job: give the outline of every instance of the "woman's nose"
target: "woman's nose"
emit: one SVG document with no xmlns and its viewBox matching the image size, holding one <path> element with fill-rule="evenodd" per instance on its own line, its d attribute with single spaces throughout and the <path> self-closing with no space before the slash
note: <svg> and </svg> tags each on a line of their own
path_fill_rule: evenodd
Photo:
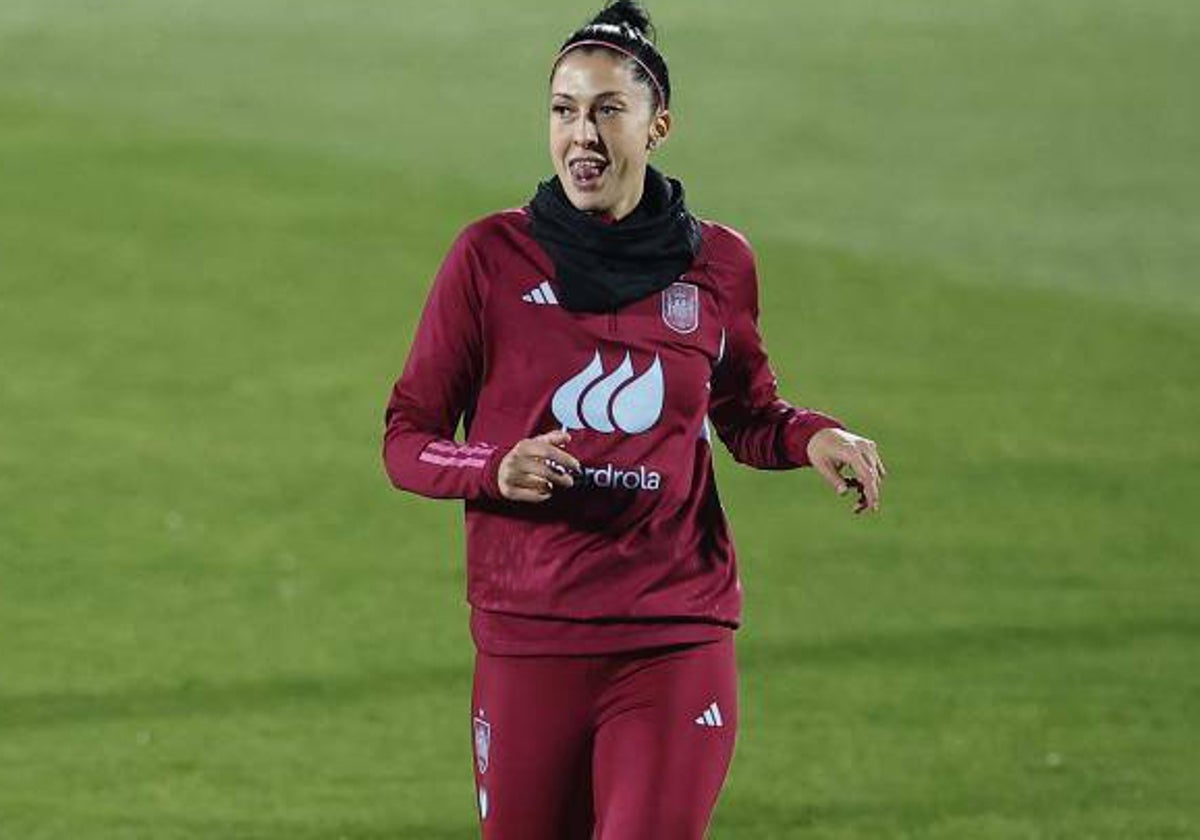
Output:
<svg viewBox="0 0 1200 840">
<path fill-rule="evenodd" d="M 595 144 L 598 139 L 598 130 L 594 120 L 588 116 L 584 117 L 576 121 L 576 125 L 573 140 L 581 146 L 590 146 Z"/>
</svg>

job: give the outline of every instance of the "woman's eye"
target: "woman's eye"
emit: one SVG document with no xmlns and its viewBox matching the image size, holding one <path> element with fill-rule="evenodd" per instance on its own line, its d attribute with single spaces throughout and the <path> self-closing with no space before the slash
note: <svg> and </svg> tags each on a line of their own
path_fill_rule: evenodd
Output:
<svg viewBox="0 0 1200 840">
<path fill-rule="evenodd" d="M 610 116 L 618 113 L 622 110 L 618 107 L 614 106 L 601 106 L 599 109 L 600 113 L 605 116 Z"/>
</svg>

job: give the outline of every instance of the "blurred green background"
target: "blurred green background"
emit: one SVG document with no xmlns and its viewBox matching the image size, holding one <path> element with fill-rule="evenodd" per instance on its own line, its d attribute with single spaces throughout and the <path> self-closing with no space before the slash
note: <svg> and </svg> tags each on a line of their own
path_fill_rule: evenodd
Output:
<svg viewBox="0 0 1200 840">
<path fill-rule="evenodd" d="M 5 0 L 0 6 L 0 838 L 446 839 L 475 837 L 468 715 L 472 648 L 466 628 L 460 507 L 393 492 L 379 462 L 382 409 L 434 271 L 456 231 L 481 214 L 523 203 L 551 169 L 544 142 L 548 59 L 594 4 L 139 0 Z M 766 339 L 786 397 L 833 413 L 879 444 L 890 471 L 880 515 L 859 518 L 811 472 L 757 474 L 721 456 L 717 470 L 738 543 L 748 604 L 740 640 L 743 716 L 736 760 L 712 829 L 712 838 L 1116 839 L 1200 837 L 1200 595 L 1196 421 L 1200 413 L 1200 98 L 1200 7 L 1185 0 L 715 2 L 651 1 L 675 84 L 675 130 L 658 163 L 685 182 L 693 211 L 744 230 L 758 251 Z"/>
</svg>

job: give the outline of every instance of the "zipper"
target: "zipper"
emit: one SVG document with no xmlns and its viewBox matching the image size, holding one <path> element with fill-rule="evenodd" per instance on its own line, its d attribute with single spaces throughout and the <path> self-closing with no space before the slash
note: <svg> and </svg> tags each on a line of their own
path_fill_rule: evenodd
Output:
<svg viewBox="0 0 1200 840">
<path fill-rule="evenodd" d="M 609 317 L 608 330 L 610 334 L 617 332 L 617 316 L 615 311 L 609 313 Z"/>
</svg>

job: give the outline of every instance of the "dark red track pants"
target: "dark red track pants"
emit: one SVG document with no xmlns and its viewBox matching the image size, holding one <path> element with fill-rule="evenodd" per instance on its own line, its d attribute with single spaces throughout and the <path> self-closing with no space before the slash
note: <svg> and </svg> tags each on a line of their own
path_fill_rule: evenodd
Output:
<svg viewBox="0 0 1200 840">
<path fill-rule="evenodd" d="M 703 837 L 733 754 L 737 723 L 736 665 L 732 638 L 720 641 L 617 654 L 568 656 L 499 656 L 477 653 L 473 697 L 476 786 L 484 840 L 699 840 Z"/>
</svg>

